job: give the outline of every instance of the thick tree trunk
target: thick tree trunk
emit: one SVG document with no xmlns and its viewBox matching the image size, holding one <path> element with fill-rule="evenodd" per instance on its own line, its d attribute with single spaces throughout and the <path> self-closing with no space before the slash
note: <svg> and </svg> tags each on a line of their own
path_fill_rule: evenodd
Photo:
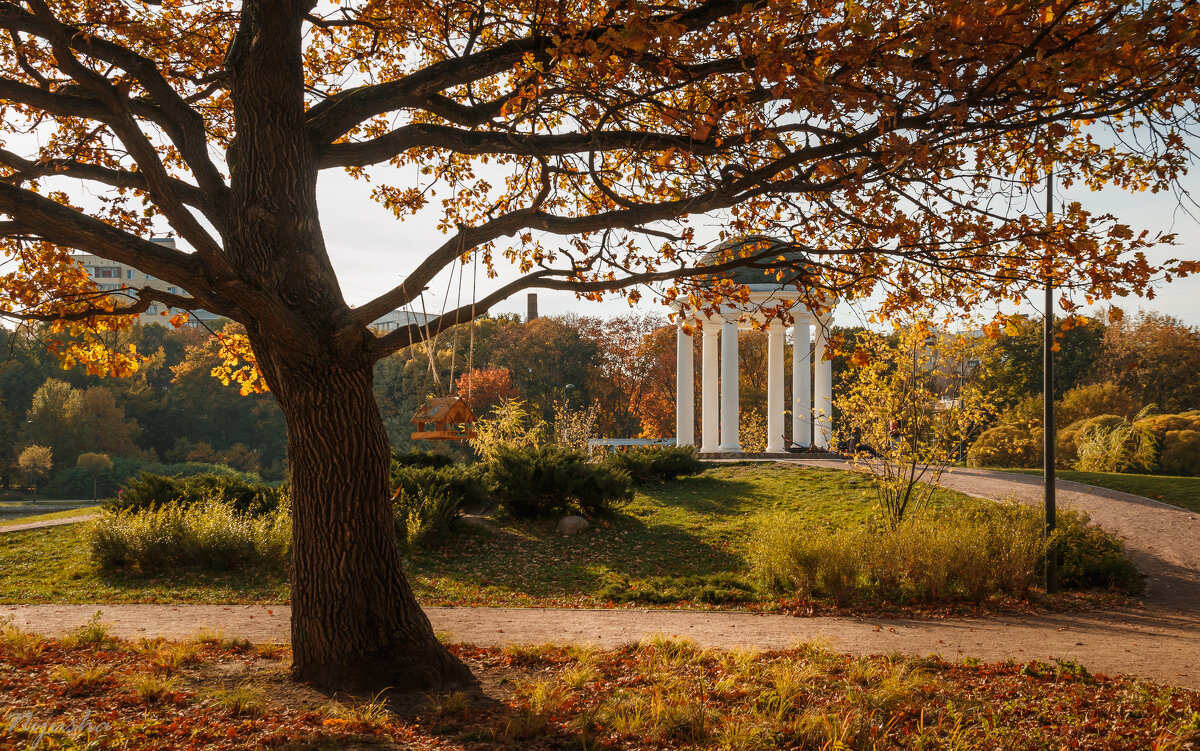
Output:
<svg viewBox="0 0 1200 751">
<path fill-rule="evenodd" d="M 389 504 L 389 446 L 372 390 L 373 361 L 369 351 L 371 335 L 363 329 L 359 338 L 336 335 L 348 311 L 323 242 L 316 202 L 317 164 L 306 126 L 302 31 L 304 14 L 313 0 L 243 0 L 240 27 L 227 53 L 238 134 L 227 155 L 231 168 L 228 228 L 224 242 L 227 259 L 247 288 L 244 322 L 260 367 L 287 420 L 293 524 L 292 579 L 293 672 L 296 677 L 331 689 L 362 690 L 429 688 L 469 680 L 469 670 L 438 643 L 403 574 Z"/>
<path fill-rule="evenodd" d="M 373 394 L 371 364 L 365 358 L 356 364 L 323 365 L 295 363 L 265 368 L 287 421 L 293 523 L 292 584 L 293 673 L 296 678 L 332 689 L 373 692 L 383 689 L 427 689 L 471 680 L 468 669 L 439 644 L 404 575 L 389 503 L 389 444 Z"/>
</svg>

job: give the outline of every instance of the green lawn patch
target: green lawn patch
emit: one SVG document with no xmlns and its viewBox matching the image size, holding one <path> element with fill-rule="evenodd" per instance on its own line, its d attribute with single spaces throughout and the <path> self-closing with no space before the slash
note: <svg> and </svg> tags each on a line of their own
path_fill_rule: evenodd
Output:
<svg viewBox="0 0 1200 751">
<path fill-rule="evenodd" d="M 87 535 L 91 523 L 78 524 L 0 534 L 0 603 L 116 603 L 139 602 L 224 603 L 283 602 L 289 597 L 286 573 L 267 569 L 242 569 L 220 573 L 185 569 L 167 574 L 151 575 L 104 572 L 89 556 Z"/>
<path fill-rule="evenodd" d="M 1200 477 L 1190 477 L 1113 473 L 1084 472 L 1069 470 L 1056 470 L 1056 476 L 1062 479 L 1142 496 L 1177 506 L 1200 514 Z M 1041 475 L 1043 470 L 1027 469 L 1009 470 L 1030 475 Z"/>
<path fill-rule="evenodd" d="M 89 506 L 87 507 L 27 516 L 8 518 L 0 520 L 0 528 L 29 523 L 52 520 L 77 516 L 84 516 L 99 513 L 101 506 Z"/>
<path fill-rule="evenodd" d="M 620 513 L 575 537 L 566 539 L 555 533 L 555 519 L 491 519 L 489 530 L 460 525 L 440 546 L 416 552 L 404 563 L 418 598 L 426 605 L 579 607 L 646 606 L 775 609 L 779 601 L 753 586 L 747 559 L 754 531 L 782 515 L 798 527 L 831 530 L 863 528 L 876 518 L 875 498 L 869 479 L 854 472 L 778 464 L 722 464 L 694 477 L 643 487 Z M 89 523 L 0 535 L 0 602 L 177 602 L 222 603 L 285 602 L 289 595 L 286 572 L 279 567 L 245 567 L 226 572 L 185 569 L 156 574 L 104 571 L 90 558 L 88 546 Z M 933 511 L 981 502 L 956 492 L 938 490 L 932 500 Z"/>
<path fill-rule="evenodd" d="M 800 524 L 818 528 L 862 527 L 876 514 L 874 494 L 867 479 L 850 471 L 759 463 L 721 465 L 697 476 L 659 485 L 643 486 L 619 516 L 571 539 L 556 534 L 553 520 L 499 522 L 494 532 L 455 536 L 444 547 L 416 555 L 407 565 L 417 595 L 427 604 L 598 607 L 624 604 L 659 605 L 683 602 L 696 608 L 765 602 L 748 584 L 746 557 L 753 531 L 766 519 L 786 512 Z M 934 497 L 933 508 L 976 502 L 960 493 L 939 490 Z"/>
</svg>

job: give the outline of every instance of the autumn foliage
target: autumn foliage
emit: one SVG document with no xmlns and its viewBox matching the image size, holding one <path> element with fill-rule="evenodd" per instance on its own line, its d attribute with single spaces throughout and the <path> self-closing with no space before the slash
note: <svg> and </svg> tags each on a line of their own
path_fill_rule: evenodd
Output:
<svg viewBox="0 0 1200 751">
<path fill-rule="evenodd" d="M 260 373 L 287 419 L 295 518 L 295 671 L 343 689 L 352 682 L 423 687 L 466 676 L 423 624 L 404 581 L 386 513 L 388 441 L 371 389 L 375 361 L 478 315 L 519 290 L 535 287 L 572 291 L 589 300 L 619 289 L 633 303 L 653 284 L 661 297 L 705 309 L 746 292 L 731 282 L 698 284 L 713 272 L 749 264 L 813 300 L 878 298 L 877 315 L 898 316 L 933 299 L 961 306 L 1015 300 L 1048 277 L 1078 301 L 1149 290 L 1153 280 L 1194 272 L 1196 260 L 1151 264 L 1144 253 L 1162 240 L 1070 202 L 1047 218 L 1018 199 L 1054 164 L 1060 183 L 1159 191 L 1172 188 L 1185 168 L 1200 71 L 1200 5 L 1169 0 L 1001 3 L 690 0 L 673 6 L 626 1 L 246 0 L 236 4 L 153 0 L 5 0 L 0 9 L 0 247 L 9 262 L 0 274 L 0 313 L 9 320 L 49 320 L 63 337 L 52 344 L 65 360 L 99 373 L 129 374 L 140 355 L 107 347 L 102 334 L 155 305 L 224 315 L 245 327 L 245 341 L 223 341 L 222 361 L 243 390 L 254 386 L 238 362 Z M 381 273 L 404 277 L 365 303 L 351 307 L 335 274 L 317 204 L 318 175 L 345 169 L 400 221 L 419 216 L 446 236 Z M 422 324 L 376 333 L 370 324 L 388 312 L 416 305 L 432 282 L 462 277 L 468 266 L 486 280 L 478 295 Z M 69 256 L 78 249 L 163 279 L 180 291 L 99 288 Z M 798 251 L 799 263 L 758 242 L 705 258 L 725 238 L 755 234 L 777 237 Z M 154 232 L 177 236 L 179 250 L 149 241 Z M 380 591 L 341 602 L 372 581 Z M 364 634 L 361 645 L 329 634 Z"/>
<path fill-rule="evenodd" d="M 482 415 L 500 403 L 518 397 L 519 393 L 512 383 L 509 372 L 506 368 L 494 367 L 496 368 L 477 368 L 459 377 L 454 385 L 456 393 L 468 399 L 472 410 L 478 415 Z"/>
</svg>

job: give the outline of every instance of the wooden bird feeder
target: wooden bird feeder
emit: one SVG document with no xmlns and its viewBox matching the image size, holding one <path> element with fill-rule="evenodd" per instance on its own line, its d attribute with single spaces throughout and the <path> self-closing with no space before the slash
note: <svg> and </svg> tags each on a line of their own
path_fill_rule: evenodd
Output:
<svg viewBox="0 0 1200 751">
<path fill-rule="evenodd" d="M 478 420 L 465 401 L 459 396 L 449 396 L 430 399 L 423 404 L 411 420 L 417 429 L 410 436 L 414 439 L 443 440 L 468 440 L 478 436 L 472 425 Z"/>
</svg>

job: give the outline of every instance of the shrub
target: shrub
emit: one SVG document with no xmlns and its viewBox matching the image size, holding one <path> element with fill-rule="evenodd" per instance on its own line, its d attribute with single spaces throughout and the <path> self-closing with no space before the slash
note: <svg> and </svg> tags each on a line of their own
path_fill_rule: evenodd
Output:
<svg viewBox="0 0 1200 751">
<path fill-rule="evenodd" d="M 230 503 L 211 498 L 189 504 L 169 504 L 155 507 L 104 512 L 91 532 L 90 547 L 92 559 L 105 569 L 135 568 L 148 572 L 186 566 L 223 570 L 246 564 L 280 564 L 289 555 L 291 537 L 290 508 L 286 502 L 258 518 L 240 512 Z"/>
<path fill-rule="evenodd" d="M 1078 448 L 1084 428 L 1091 418 L 1083 418 L 1074 421 L 1057 431 L 1056 440 L 1056 462 L 1058 467 L 1067 468 L 1074 466 L 1078 459 Z"/>
<path fill-rule="evenodd" d="M 698 474 L 706 467 L 705 463 L 697 458 L 697 449 L 693 446 L 668 446 L 639 448 L 623 452 L 612 452 L 603 459 L 602 464 L 628 473 L 634 483 L 639 484 L 672 480 L 681 476 Z"/>
<path fill-rule="evenodd" d="M 1200 410 L 1176 414 L 1158 415 L 1138 420 L 1137 426 L 1150 432 L 1158 440 L 1159 452 L 1157 468 L 1166 474 L 1189 475 L 1200 475 L 1200 448 L 1197 444 L 1196 434 L 1200 432 Z"/>
<path fill-rule="evenodd" d="M 1056 416 L 1059 424 L 1067 424 L 1102 415 L 1118 415 L 1124 418 L 1131 418 L 1139 409 L 1137 402 L 1129 392 L 1117 384 L 1108 382 L 1077 386 L 1065 392 L 1056 406 Z"/>
<path fill-rule="evenodd" d="M 393 462 L 391 475 L 392 486 L 397 493 L 414 499 L 423 494 L 441 493 L 454 502 L 456 508 L 466 508 L 485 507 L 491 503 L 485 479 L 486 467 L 482 465 L 472 465 L 452 464 L 440 466 L 432 465 L 404 465 Z"/>
<path fill-rule="evenodd" d="M 749 453 L 761 453 L 766 451 L 768 430 L 767 421 L 762 411 L 756 408 L 751 408 L 740 411 L 739 428 L 739 442 L 744 452 Z"/>
<path fill-rule="evenodd" d="M 1155 436 L 1161 444 L 1164 440 L 1167 432 L 1189 430 L 1200 431 L 1200 409 L 1176 414 L 1162 414 L 1142 418 L 1137 421 L 1139 426 L 1143 427 Z"/>
<path fill-rule="evenodd" d="M 190 476 L 198 474 L 214 474 L 234 476 L 249 482 L 263 482 L 258 475 L 238 472 L 224 465 L 195 462 L 172 464 L 161 464 L 134 457 L 124 457 L 112 456 L 113 468 L 100 472 L 97 478 L 99 496 L 103 498 L 116 495 L 121 486 L 144 471 L 165 476 Z M 83 499 L 92 497 L 93 477 L 87 470 L 81 467 L 73 466 L 56 472 L 46 487 L 46 492 L 60 498 Z"/>
<path fill-rule="evenodd" d="M 1044 409 L 1042 394 L 1034 394 L 1025 397 L 1010 406 L 1001 413 L 997 421 L 999 425 L 1021 426 L 1030 427 L 1041 424 Z"/>
<path fill-rule="evenodd" d="M 1144 584 L 1143 578 L 1132 561 L 1127 557 L 1123 541 L 1117 536 L 1090 523 L 1090 517 L 1084 512 L 1062 511 L 1057 514 L 1056 540 L 1059 560 L 1059 581 L 1063 587 L 1071 589 L 1111 589 L 1133 594 L 1140 592 Z"/>
<path fill-rule="evenodd" d="M 501 450 L 535 449 L 545 441 L 548 427 L 545 421 L 528 410 L 524 401 L 513 399 L 503 402 L 497 406 L 490 417 L 481 417 L 476 423 L 475 428 L 477 436 L 469 442 L 471 446 L 481 458 L 487 461 L 492 461 Z"/>
<path fill-rule="evenodd" d="M 1146 428 L 1133 421 L 1111 415 L 1105 415 L 1088 420 L 1079 432 L 1077 454 L 1078 458 L 1074 466 L 1077 470 L 1095 472 L 1124 472 L 1132 470 L 1149 470 L 1155 466 L 1156 443 L 1154 435 Z"/>
<path fill-rule="evenodd" d="M 1028 428 L 1014 425 L 1001 425 L 985 430 L 967 452 L 967 465 L 971 467 L 1033 467 L 1040 466 L 1042 461 L 1043 430 L 1039 427 Z"/>
<path fill-rule="evenodd" d="M 591 464 L 585 454 L 554 445 L 523 449 L 504 447 L 497 450 L 488 472 L 490 488 L 507 512 L 518 519 L 578 512 L 586 516 L 610 514 L 617 503 L 632 498 L 631 480 L 626 472 L 601 464 Z"/>
<path fill-rule="evenodd" d="M 1200 474 L 1200 431 L 1190 429 L 1167 431 L 1162 444 L 1159 464 L 1163 473 L 1175 475 L 1193 475 Z"/>
<path fill-rule="evenodd" d="M 233 474 L 198 474 L 186 477 L 159 475 L 143 471 L 139 476 L 128 481 L 117 497 L 106 501 L 105 508 L 113 510 L 141 510 L 173 505 L 190 505 L 206 500 L 212 500 L 229 503 L 236 512 L 259 516 L 271 513 L 287 498 L 287 490 L 247 480 Z"/>
<path fill-rule="evenodd" d="M 439 468 L 453 465 L 455 461 L 452 457 L 435 453 L 431 451 L 423 451 L 415 448 L 406 453 L 392 452 L 392 470 L 394 474 L 397 466 L 404 467 L 422 467 Z"/>
<path fill-rule="evenodd" d="M 980 504 L 911 519 L 894 528 L 878 531 L 860 528 L 831 532 L 798 524 L 783 516 L 764 523 L 753 538 L 750 553 L 752 577 L 759 586 L 770 593 L 827 599 L 843 604 L 873 600 L 908 602 L 980 601 L 997 594 L 1025 597 L 1040 577 L 1046 548 L 1042 518 L 1036 510 L 1015 504 Z M 1060 513 L 1057 543 L 1062 564 L 1060 582 L 1066 588 L 1109 587 L 1135 591 L 1141 582 L 1119 539 L 1090 523 L 1085 514 Z"/>
<path fill-rule="evenodd" d="M 426 546 L 443 537 L 448 531 L 460 508 L 460 499 L 445 487 L 422 488 L 410 493 L 403 490 L 398 491 L 392 502 L 397 535 L 410 551 Z"/>
</svg>

